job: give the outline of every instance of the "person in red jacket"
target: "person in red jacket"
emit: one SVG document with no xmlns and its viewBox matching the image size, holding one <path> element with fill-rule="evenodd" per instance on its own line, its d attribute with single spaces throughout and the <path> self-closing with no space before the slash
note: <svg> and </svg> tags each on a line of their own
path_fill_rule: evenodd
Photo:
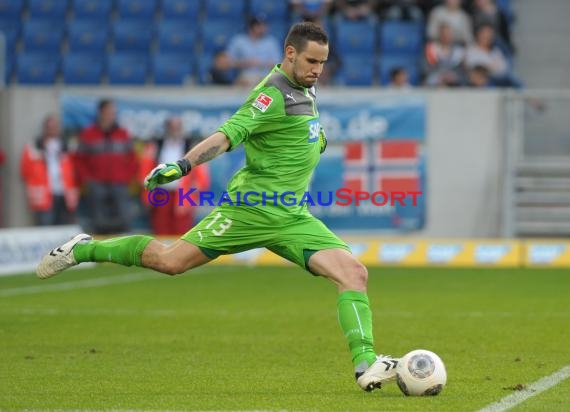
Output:
<svg viewBox="0 0 570 412">
<path fill-rule="evenodd" d="M 137 162 L 132 140 L 127 130 L 118 126 L 116 118 L 116 107 L 113 101 L 105 99 L 99 102 L 97 118 L 94 124 L 84 129 L 79 136 L 79 146 L 75 157 L 77 169 L 80 181 L 86 191 L 93 232 L 101 234 L 128 232 L 131 224 L 129 185 L 137 176 Z"/>
<path fill-rule="evenodd" d="M 189 204 L 179 205 L 179 188 L 185 193 L 192 188 L 196 188 L 196 192 L 208 190 L 210 186 L 210 178 L 207 165 L 203 164 L 193 169 L 193 173 L 175 182 L 162 186 L 162 188 L 169 191 L 169 201 L 164 205 L 160 206 L 152 205 L 148 199 L 148 191 L 142 190 L 142 203 L 150 208 L 151 227 L 154 234 L 159 235 L 180 235 L 185 233 L 193 226 L 195 208 Z M 163 137 L 149 142 L 145 146 L 141 161 L 140 174 L 140 181 L 143 181 L 145 176 L 160 163 L 166 162 L 173 156 L 183 156 L 191 147 L 191 140 L 185 138 L 181 118 L 172 116 L 165 121 L 165 132 Z M 199 200 L 191 195 L 192 200 L 198 205 Z"/>
<path fill-rule="evenodd" d="M 75 222 L 75 211 L 78 205 L 79 191 L 74 171 L 74 167 L 72 159 L 61 136 L 61 130 L 59 120 L 56 116 L 50 115 L 44 119 L 41 136 L 32 144 L 25 144 L 21 159 L 21 174 L 25 183 L 28 202 L 31 209 L 35 213 L 36 224 L 44 226 L 53 225 L 69 224 Z"/>
</svg>

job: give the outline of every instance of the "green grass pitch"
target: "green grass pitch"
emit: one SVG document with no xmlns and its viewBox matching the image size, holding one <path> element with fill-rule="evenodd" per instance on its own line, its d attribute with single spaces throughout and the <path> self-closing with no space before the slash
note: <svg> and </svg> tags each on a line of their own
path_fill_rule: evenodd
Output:
<svg viewBox="0 0 570 412">
<path fill-rule="evenodd" d="M 0 410 L 42 409 L 201 410 L 386 411 L 474 411 L 513 393 L 514 386 L 529 384 L 570 364 L 570 272 L 566 270 L 510 269 L 370 269 L 369 292 L 373 310 L 377 351 L 398 356 L 417 347 L 433 350 L 443 358 L 448 370 L 448 385 L 437 398 L 406 398 L 394 384 L 372 393 L 363 393 L 355 384 L 347 346 L 337 323 L 335 286 L 293 267 L 260 267 L 256 268 L 208 266 L 174 279 L 137 268 L 122 268 L 109 264 L 83 270 L 73 270 L 46 281 L 37 280 L 33 275 L 0 277 Z M 516 406 L 517 411 L 564 411 L 570 406 L 570 379 Z"/>
</svg>

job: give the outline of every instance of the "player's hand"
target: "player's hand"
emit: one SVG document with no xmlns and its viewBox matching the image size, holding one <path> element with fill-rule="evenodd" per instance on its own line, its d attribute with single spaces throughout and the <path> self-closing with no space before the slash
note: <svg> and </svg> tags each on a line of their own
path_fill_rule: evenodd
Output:
<svg viewBox="0 0 570 412">
<path fill-rule="evenodd" d="M 160 164 L 153 169 L 151 171 L 144 179 L 144 185 L 146 189 L 151 190 L 160 185 L 168 183 L 181 178 L 184 175 L 182 170 L 178 163 L 168 163 L 164 164 Z"/>
<path fill-rule="evenodd" d="M 326 149 L 327 145 L 327 141 L 326 136 L 323 129 L 321 128 L 319 133 L 319 137 L 320 153 L 321 155 Z"/>
</svg>

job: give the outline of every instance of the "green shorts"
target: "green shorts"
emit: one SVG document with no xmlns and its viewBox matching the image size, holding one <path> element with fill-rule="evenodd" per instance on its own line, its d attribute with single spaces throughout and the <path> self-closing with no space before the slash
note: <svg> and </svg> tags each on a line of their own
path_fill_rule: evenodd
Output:
<svg viewBox="0 0 570 412">
<path fill-rule="evenodd" d="M 295 215 L 288 217 L 273 215 L 257 207 L 221 206 L 215 209 L 181 238 L 199 247 L 205 255 L 212 259 L 224 254 L 233 254 L 256 248 L 264 247 L 282 257 L 308 270 L 307 264 L 308 260 L 315 252 L 326 249 L 340 248 L 350 251 L 348 245 L 339 238 L 318 219 L 311 215 Z"/>
</svg>

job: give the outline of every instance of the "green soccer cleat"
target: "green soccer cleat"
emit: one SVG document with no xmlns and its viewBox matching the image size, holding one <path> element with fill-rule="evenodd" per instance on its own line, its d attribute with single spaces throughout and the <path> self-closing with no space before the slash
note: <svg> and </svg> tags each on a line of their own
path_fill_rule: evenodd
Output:
<svg viewBox="0 0 570 412">
<path fill-rule="evenodd" d="M 87 242 L 93 239 L 89 234 L 79 234 L 63 245 L 54 249 L 44 256 L 37 267 L 36 272 L 38 278 L 45 279 L 52 277 L 58 273 L 71 267 L 77 265 L 75 258 L 72 251 L 75 245 L 81 242 Z"/>
<path fill-rule="evenodd" d="M 356 380 L 358 385 L 364 390 L 368 392 L 381 388 L 383 384 L 391 382 L 396 380 L 396 369 L 399 359 L 384 355 L 379 355 L 374 363 L 365 370 L 364 372 L 356 373 Z"/>
</svg>

